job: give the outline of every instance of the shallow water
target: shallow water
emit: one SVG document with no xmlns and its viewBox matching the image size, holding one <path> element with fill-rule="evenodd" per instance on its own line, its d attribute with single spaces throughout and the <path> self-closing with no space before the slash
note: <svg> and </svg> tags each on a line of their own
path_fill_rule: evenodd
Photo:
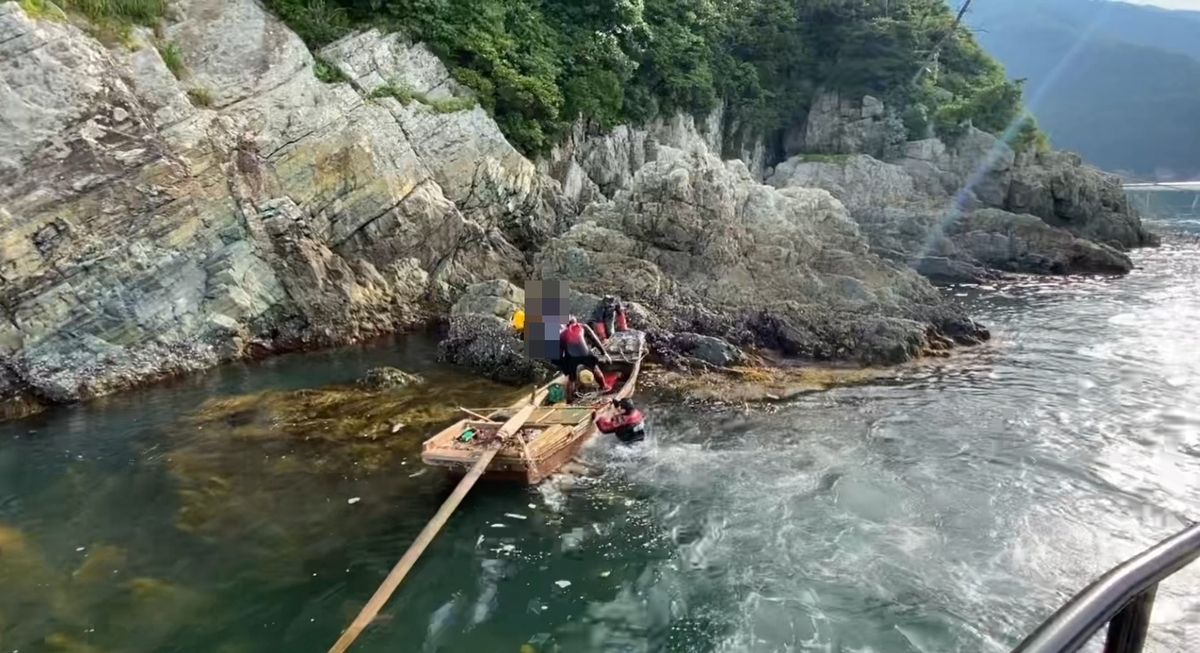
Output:
<svg viewBox="0 0 1200 653">
<path fill-rule="evenodd" d="M 1200 351 L 1193 334 L 1200 317 L 1200 241 L 1177 236 L 1157 250 L 1136 253 L 1141 268 L 1122 280 L 1034 280 L 995 288 L 957 291 L 996 336 L 988 346 L 906 371 L 893 383 L 807 395 L 775 412 L 694 413 L 662 406 L 651 409 L 648 445 L 628 451 L 601 441 L 586 454 L 606 470 L 593 484 L 571 490 L 486 487 L 474 491 L 354 650 L 373 651 L 534 651 L 592 652 L 1007 651 L 1068 596 L 1104 569 L 1182 527 L 1200 501 Z M 208 497 L 223 510 L 198 529 L 179 529 L 180 509 L 196 498 L 180 490 L 197 479 L 174 476 L 181 455 L 220 445 L 179 425 L 208 396 L 344 382 L 381 363 L 421 372 L 466 397 L 487 392 L 434 365 L 428 340 L 416 339 L 230 367 L 170 386 L 0 426 L 0 652 L 56 650 L 147 652 L 325 651 L 450 490 L 440 472 L 422 469 L 414 451 L 382 471 L 340 468 L 272 475 L 247 449 L 211 459 L 218 476 Z M 1176 575 L 1160 589 L 1151 633 L 1157 651 L 1200 651 L 1200 599 L 1188 591 L 1200 581 L 1200 568 Z M 264 442 L 261 457 L 289 455 Z"/>
</svg>

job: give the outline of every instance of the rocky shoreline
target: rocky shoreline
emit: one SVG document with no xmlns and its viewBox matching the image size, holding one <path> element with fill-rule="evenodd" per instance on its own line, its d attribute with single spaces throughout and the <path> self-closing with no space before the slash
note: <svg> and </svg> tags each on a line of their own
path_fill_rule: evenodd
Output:
<svg viewBox="0 0 1200 653">
<path fill-rule="evenodd" d="M 0 3 L 0 81 L 18 101 L 1 105 L 0 173 L 0 418 L 18 417 L 48 405 L 78 401 L 242 358 L 356 342 L 449 319 L 448 359 L 522 380 L 534 371 L 492 345 L 500 315 L 463 300 L 489 296 L 477 287 L 542 278 L 569 281 L 581 308 L 599 294 L 616 293 L 638 305 L 637 319 L 665 364 L 737 366 L 744 352 L 764 351 L 823 364 L 889 365 L 987 339 L 987 332 L 928 281 L 977 281 L 1008 273 L 1126 273 L 1129 248 L 1155 244 L 1114 179 L 1065 152 L 1018 153 L 976 129 L 948 144 L 933 138 L 880 149 L 896 140 L 888 109 L 872 98 L 821 96 L 782 161 L 771 160 L 763 143 L 730 147 L 721 111 L 701 120 L 681 115 L 595 134 L 580 125 L 567 143 L 533 161 L 508 144 L 497 125 L 425 47 L 377 30 L 351 35 L 317 54 L 343 81 L 319 80 L 313 53 L 255 0 L 179 0 L 162 30 L 134 29 L 127 44 L 106 46 L 70 22 L 30 18 L 15 1 Z M 158 49 L 170 42 L 181 60 L 169 68 Z"/>
</svg>

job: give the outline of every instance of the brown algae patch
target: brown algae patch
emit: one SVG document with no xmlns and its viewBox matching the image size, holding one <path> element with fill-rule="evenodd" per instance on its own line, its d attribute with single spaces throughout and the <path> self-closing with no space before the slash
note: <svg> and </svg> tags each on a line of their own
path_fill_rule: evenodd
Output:
<svg viewBox="0 0 1200 653">
<path fill-rule="evenodd" d="M 16 528 L 0 523 L 0 609 L 0 642 L 7 650 L 41 650 L 68 653 L 116 653 L 133 650 L 149 650 L 169 643 L 178 624 L 194 622 L 211 607 L 206 596 L 154 578 L 128 578 L 128 556 L 123 548 L 97 542 L 85 549 L 83 562 L 73 571 L 53 565 L 35 540 Z"/>
<path fill-rule="evenodd" d="M 648 387 L 663 388 L 667 393 L 677 393 L 682 399 L 705 403 L 746 403 L 780 401 L 808 392 L 827 390 L 836 387 L 869 383 L 894 378 L 899 371 L 895 368 L 860 368 L 816 366 L 808 367 L 788 367 L 756 366 L 752 367 L 737 367 L 716 371 L 684 372 L 654 368 L 647 369 Z"/>
<path fill-rule="evenodd" d="M 273 391 L 211 399 L 181 421 L 165 461 L 177 482 L 180 503 L 175 526 L 186 532 L 234 541 L 287 567 L 337 545 L 326 536 L 331 528 L 370 528 L 371 516 L 385 516 L 389 503 L 386 498 L 410 493 L 416 484 L 428 485 L 428 479 L 410 479 L 422 467 L 405 465 L 416 458 L 424 439 L 460 416 L 458 408 L 498 407 L 512 403 L 530 391 L 479 379 L 458 377 L 389 390 L 375 390 L 357 385 L 288 391 Z M 348 499 L 361 495 L 361 501 L 351 512 L 346 509 Z"/>
<path fill-rule="evenodd" d="M 92 549 L 83 562 L 72 574 L 72 579 L 96 583 L 109 581 L 129 566 L 125 549 L 111 545 L 101 545 Z"/>
<path fill-rule="evenodd" d="M 0 421 L 14 420 L 33 415 L 42 412 L 45 408 L 45 404 L 35 399 L 23 396 L 16 397 L 4 400 L 0 400 Z"/>
</svg>

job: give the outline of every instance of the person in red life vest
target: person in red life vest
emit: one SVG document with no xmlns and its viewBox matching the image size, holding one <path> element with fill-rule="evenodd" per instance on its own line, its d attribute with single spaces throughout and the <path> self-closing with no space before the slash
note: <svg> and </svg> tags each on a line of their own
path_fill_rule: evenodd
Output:
<svg viewBox="0 0 1200 653">
<path fill-rule="evenodd" d="M 606 340 L 619 331 L 624 331 L 628 329 L 625 309 L 620 299 L 612 295 L 605 295 L 595 307 L 592 317 L 593 328 L 602 340 Z"/>
<path fill-rule="evenodd" d="M 560 368 L 567 377 L 567 398 L 573 398 L 576 389 L 578 368 L 592 370 L 597 382 L 604 384 L 603 392 L 611 391 L 605 380 L 606 378 L 599 365 L 599 359 L 593 354 L 588 342 L 589 337 L 595 343 L 607 362 L 611 360 L 601 340 L 593 330 L 585 324 L 580 323 L 575 316 L 570 316 L 566 325 L 559 337 Z"/>
<path fill-rule="evenodd" d="M 613 401 L 613 405 L 620 411 L 617 415 L 610 417 L 601 417 L 597 416 L 596 421 L 597 428 L 604 434 L 613 434 L 622 444 L 629 444 L 642 441 L 645 437 L 644 422 L 643 414 L 636 407 L 631 399 L 626 398 Z"/>
</svg>

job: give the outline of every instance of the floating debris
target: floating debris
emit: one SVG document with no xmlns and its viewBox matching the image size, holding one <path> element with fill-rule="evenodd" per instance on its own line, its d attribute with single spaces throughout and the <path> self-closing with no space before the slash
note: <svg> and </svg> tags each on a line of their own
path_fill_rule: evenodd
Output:
<svg viewBox="0 0 1200 653">
<path fill-rule="evenodd" d="M 561 580 L 554 582 L 557 586 L 564 589 L 572 585 L 571 581 L 566 580 Z"/>
<path fill-rule="evenodd" d="M 513 513 L 505 513 L 504 516 L 515 519 L 521 520 L 525 520 L 528 518 L 524 515 Z"/>
<path fill-rule="evenodd" d="M 348 500 L 348 504 L 352 505 L 357 503 L 362 499 L 359 497 L 354 497 L 349 499 Z"/>
</svg>

